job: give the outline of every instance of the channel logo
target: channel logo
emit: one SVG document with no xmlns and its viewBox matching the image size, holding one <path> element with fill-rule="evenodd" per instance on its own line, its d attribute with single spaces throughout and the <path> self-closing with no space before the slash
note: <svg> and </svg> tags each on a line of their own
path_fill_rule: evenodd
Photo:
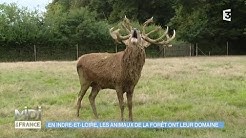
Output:
<svg viewBox="0 0 246 138">
<path fill-rule="evenodd" d="M 227 10 L 223 10 L 223 20 L 226 21 L 231 21 L 231 15 L 232 17 L 231 10 L 232 9 L 225 9 Z"/>
<path fill-rule="evenodd" d="M 41 129 L 41 107 L 40 106 L 36 108 L 38 109 L 31 109 L 27 107 L 25 107 L 25 109 L 21 111 L 17 109 L 15 109 L 15 128 L 18 129 Z"/>
</svg>

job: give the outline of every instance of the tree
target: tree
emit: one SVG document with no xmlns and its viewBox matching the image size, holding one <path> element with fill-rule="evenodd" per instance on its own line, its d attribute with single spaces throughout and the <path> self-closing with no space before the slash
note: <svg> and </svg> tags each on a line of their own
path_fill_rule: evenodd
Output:
<svg viewBox="0 0 246 138">
<path fill-rule="evenodd" d="M 177 0 L 175 5 L 175 10 L 176 14 L 171 20 L 170 24 L 174 26 L 177 30 L 179 39 L 193 43 L 198 42 L 203 43 L 206 45 L 216 45 L 215 50 L 219 47 L 223 49 L 227 41 L 229 41 L 231 45 L 239 46 L 241 50 L 244 41 L 245 43 L 245 36 L 244 32 L 246 19 L 246 6 L 245 1 L 241 0 L 235 1 L 231 0 L 217 1 L 208 0 L 204 0 L 194 1 L 196 0 L 189 1 Z M 222 20 L 222 10 L 229 9 L 230 7 L 232 10 L 232 22 L 227 22 Z"/>
<path fill-rule="evenodd" d="M 20 55 L 24 57 L 30 56 L 31 57 L 30 55 L 33 50 L 33 46 L 36 45 L 42 45 L 47 41 L 45 41 L 47 34 L 44 34 L 44 29 L 43 24 L 44 18 L 36 11 L 31 12 L 26 9 L 28 8 L 18 8 L 16 4 L 12 3 L 14 4 L 0 4 L 1 15 L 0 18 L 0 47 L 1 51 L 5 51 L 6 52 L 0 54 L 0 55 L 5 56 L 3 55 L 7 56 L 11 55 L 16 58 Z M 11 52 L 16 51 L 16 53 L 10 54 L 7 51 Z"/>
<path fill-rule="evenodd" d="M 62 2 L 65 0 L 56 0 L 50 5 L 54 5 L 58 3 L 59 3 L 65 6 L 66 7 L 71 7 L 68 9 L 71 9 L 83 7 L 88 7 L 88 9 L 92 12 L 97 12 L 97 18 L 101 19 L 102 20 L 107 20 L 111 23 L 113 23 L 117 22 L 122 19 L 125 15 L 131 19 L 137 21 L 144 22 L 144 21 L 152 16 L 156 19 L 156 22 L 162 25 L 166 25 L 169 22 L 170 18 L 174 16 L 174 9 L 172 8 L 173 4 L 174 4 L 172 0 L 137 0 L 133 1 L 129 0 L 103 0 L 105 1 L 97 0 L 72 0 L 68 3 Z"/>
<path fill-rule="evenodd" d="M 13 45 L 12 46 L 16 45 L 23 46 L 28 45 L 32 45 L 38 41 L 35 40 L 41 36 L 40 30 L 42 30 L 43 20 L 42 16 L 41 16 L 36 12 L 38 11 L 30 12 L 26 10 L 28 9 L 24 8 L 18 8 L 16 4 L 12 4 L 8 5 L 4 4 L 1 4 L 0 7 L 1 11 L 2 11 L 0 19 L 1 28 L 0 26 L 1 37 L 1 41 L 8 45 L 9 44 Z"/>
<path fill-rule="evenodd" d="M 76 8 L 72 8 L 68 10 L 66 7 L 68 7 L 66 4 L 57 2 L 57 3 L 49 5 L 48 7 L 48 11 L 46 15 L 46 24 L 51 27 L 56 35 L 54 35 L 55 39 L 53 39 L 53 43 L 58 44 L 62 46 L 63 45 L 73 47 L 78 44 L 82 49 L 82 51 L 87 52 L 85 51 L 90 51 L 90 49 L 98 50 L 102 50 L 105 46 L 109 46 L 113 43 L 109 37 L 108 31 L 109 27 L 108 23 L 105 21 L 100 21 L 96 18 L 97 16 L 96 12 L 93 12 L 89 11 L 87 7 Z"/>
</svg>

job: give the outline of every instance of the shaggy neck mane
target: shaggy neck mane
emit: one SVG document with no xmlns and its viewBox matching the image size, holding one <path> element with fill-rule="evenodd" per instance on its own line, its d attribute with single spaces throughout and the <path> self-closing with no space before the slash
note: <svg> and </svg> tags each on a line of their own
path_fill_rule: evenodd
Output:
<svg viewBox="0 0 246 138">
<path fill-rule="evenodd" d="M 137 84 L 138 81 L 141 75 L 141 73 L 143 66 L 145 62 L 145 50 L 137 46 L 129 46 L 125 49 L 122 61 L 123 74 L 124 80 L 131 84 Z"/>
</svg>

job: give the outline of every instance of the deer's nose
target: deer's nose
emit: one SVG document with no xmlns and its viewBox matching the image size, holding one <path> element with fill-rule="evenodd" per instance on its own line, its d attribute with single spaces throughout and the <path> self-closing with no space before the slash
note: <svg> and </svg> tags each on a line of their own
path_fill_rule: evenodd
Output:
<svg viewBox="0 0 246 138">
<path fill-rule="evenodd" d="M 135 28 L 134 27 L 132 37 L 135 38 L 137 38 L 137 29 Z"/>
</svg>

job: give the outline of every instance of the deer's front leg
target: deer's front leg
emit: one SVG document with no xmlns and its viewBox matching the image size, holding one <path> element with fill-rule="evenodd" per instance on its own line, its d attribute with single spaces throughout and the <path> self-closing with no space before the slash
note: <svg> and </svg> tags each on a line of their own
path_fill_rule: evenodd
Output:
<svg viewBox="0 0 246 138">
<path fill-rule="evenodd" d="M 121 120 L 124 121 L 124 100 L 123 93 L 122 89 L 118 89 L 116 90 L 118 99 L 121 112 Z"/>
<path fill-rule="evenodd" d="M 132 112 L 132 103 L 133 91 L 129 91 L 128 93 L 127 91 L 127 104 L 129 112 L 129 121 L 133 121 Z"/>
</svg>

